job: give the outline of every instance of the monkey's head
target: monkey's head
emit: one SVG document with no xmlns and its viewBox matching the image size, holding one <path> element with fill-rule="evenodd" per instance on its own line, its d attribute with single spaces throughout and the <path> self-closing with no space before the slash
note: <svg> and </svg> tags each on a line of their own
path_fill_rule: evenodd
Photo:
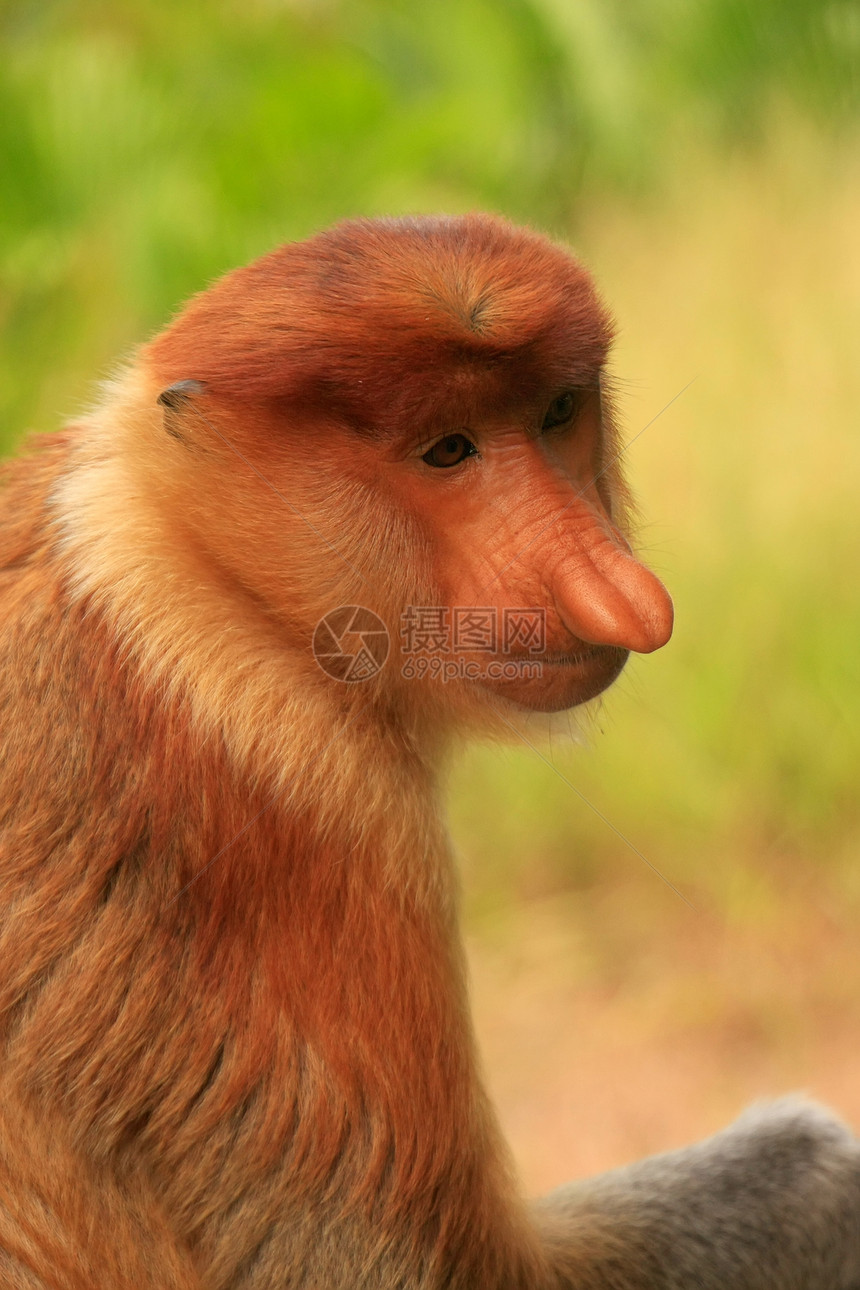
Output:
<svg viewBox="0 0 860 1290">
<path fill-rule="evenodd" d="M 195 540 L 231 582 L 283 629 L 285 643 L 308 650 L 319 618 L 342 605 L 362 604 L 384 620 L 394 648 L 376 686 L 434 688 L 439 702 L 507 701 L 519 707 L 552 712 L 591 700 L 617 677 L 630 651 L 651 652 L 669 640 L 672 604 L 660 581 L 633 557 L 625 533 L 627 500 L 603 371 L 613 329 L 586 270 L 567 253 L 538 235 L 486 216 L 347 222 L 303 243 L 288 245 L 229 275 L 200 296 L 143 353 L 163 406 L 171 489 Z"/>
</svg>

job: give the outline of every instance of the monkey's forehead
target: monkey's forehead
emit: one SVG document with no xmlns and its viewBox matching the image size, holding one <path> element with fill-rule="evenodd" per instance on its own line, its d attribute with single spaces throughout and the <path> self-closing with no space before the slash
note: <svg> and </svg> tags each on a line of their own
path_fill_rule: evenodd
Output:
<svg viewBox="0 0 860 1290">
<path fill-rule="evenodd" d="M 487 369 L 513 363 L 564 368 L 568 379 L 600 369 L 611 341 L 612 325 L 586 269 L 572 255 L 539 235 L 491 216 L 346 222 L 305 242 L 287 245 L 230 274 L 194 300 L 146 350 L 147 359 L 165 383 L 186 379 L 204 380 L 216 396 L 253 399 L 286 397 L 313 382 L 388 383 L 463 367 Z"/>
</svg>

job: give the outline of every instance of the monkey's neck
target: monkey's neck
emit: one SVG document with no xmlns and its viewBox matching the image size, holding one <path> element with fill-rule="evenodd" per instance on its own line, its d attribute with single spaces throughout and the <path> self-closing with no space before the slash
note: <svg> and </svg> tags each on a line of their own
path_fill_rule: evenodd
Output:
<svg viewBox="0 0 860 1290">
<path fill-rule="evenodd" d="M 128 840 L 163 870 L 164 922 L 203 927 L 194 943 L 206 945 L 203 995 L 218 993 L 222 979 L 255 980 L 263 998 L 271 998 L 274 1016 L 292 1015 L 303 1033 L 349 1033 L 349 1017 L 373 1031 L 391 1009 L 411 999 L 412 1021 L 402 1016 L 400 1030 L 416 1039 L 422 1031 L 420 994 L 451 1001 L 449 1024 L 464 1027 L 460 959 L 455 923 L 455 881 L 439 803 L 438 740 L 424 739 L 381 705 L 378 692 L 333 682 L 265 616 L 195 551 L 182 546 L 135 466 L 134 441 L 153 434 L 151 395 L 133 375 L 72 439 L 68 465 L 53 495 L 63 579 L 80 621 L 103 638 L 89 647 L 98 667 L 92 684 L 117 731 L 131 712 L 133 741 L 146 743 L 145 767 L 127 767 L 148 803 L 135 791 L 125 807 L 130 819 L 147 807 L 146 839 Z"/>
</svg>

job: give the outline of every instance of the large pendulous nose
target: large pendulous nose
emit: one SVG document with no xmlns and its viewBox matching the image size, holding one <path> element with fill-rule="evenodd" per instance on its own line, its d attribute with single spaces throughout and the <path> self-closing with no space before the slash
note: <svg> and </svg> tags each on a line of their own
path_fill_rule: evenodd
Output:
<svg viewBox="0 0 860 1290">
<path fill-rule="evenodd" d="M 553 579 L 553 591 L 556 609 L 569 631 L 582 640 L 595 644 L 612 645 L 640 653 L 649 653 L 663 646 L 671 638 L 674 614 L 671 598 L 660 580 L 630 553 L 622 539 L 584 499 L 578 499 L 571 511 L 570 524 L 564 526 L 566 544 L 571 544 L 558 561 Z"/>
</svg>

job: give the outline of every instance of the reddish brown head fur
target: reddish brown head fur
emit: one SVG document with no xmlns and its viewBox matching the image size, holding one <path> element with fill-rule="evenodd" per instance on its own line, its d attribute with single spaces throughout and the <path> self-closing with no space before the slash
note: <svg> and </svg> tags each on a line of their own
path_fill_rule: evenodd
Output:
<svg viewBox="0 0 860 1290">
<path fill-rule="evenodd" d="M 476 365 L 485 370 L 533 355 L 574 385 L 603 365 L 612 329 L 585 269 L 544 238 L 484 215 L 449 219 L 349 221 L 302 243 L 289 244 L 232 273 L 191 302 L 175 322 L 147 348 L 144 354 L 165 385 L 188 377 L 205 382 L 216 397 L 252 404 L 313 400 L 324 411 L 344 406 L 357 415 L 354 427 L 396 433 L 403 417 L 428 400 L 439 399 L 439 375 L 466 372 Z"/>
</svg>

